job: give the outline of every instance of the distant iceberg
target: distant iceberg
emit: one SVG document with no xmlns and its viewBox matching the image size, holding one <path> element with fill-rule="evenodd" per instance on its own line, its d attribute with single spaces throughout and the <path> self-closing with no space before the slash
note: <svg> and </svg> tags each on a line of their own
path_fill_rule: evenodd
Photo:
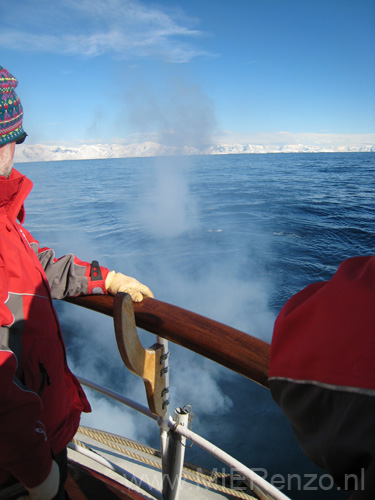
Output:
<svg viewBox="0 0 375 500">
<path fill-rule="evenodd" d="M 179 148 L 164 145 L 154 142 L 145 142 L 130 144 L 105 144 L 85 145 L 74 147 L 33 144 L 25 144 L 17 146 L 15 156 L 15 162 L 53 161 L 94 159 L 140 157 L 168 156 L 173 155 L 211 155 L 244 154 L 289 153 L 318 153 L 323 152 L 327 153 L 348 152 L 375 152 L 375 145 L 373 144 L 343 146 L 311 145 L 296 144 L 274 145 L 228 144 L 220 144 L 201 149 L 190 147 Z"/>
</svg>

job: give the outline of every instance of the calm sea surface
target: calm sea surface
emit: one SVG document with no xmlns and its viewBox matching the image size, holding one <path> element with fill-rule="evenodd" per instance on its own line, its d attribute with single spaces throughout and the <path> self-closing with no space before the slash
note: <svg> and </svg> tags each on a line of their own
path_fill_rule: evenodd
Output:
<svg viewBox="0 0 375 500">
<path fill-rule="evenodd" d="M 205 315 L 270 341 L 274 319 L 284 303 L 291 295 L 312 282 L 330 278 L 342 260 L 351 256 L 373 254 L 375 249 L 375 153 L 349 154 L 280 154 L 118 159 L 18 164 L 16 168 L 33 180 L 34 188 L 26 204 L 26 226 L 43 246 L 54 247 L 57 257 L 70 252 L 87 261 L 98 260 L 101 264 L 139 279 L 153 290 L 155 297 Z M 282 490 L 294 499 L 343 498 L 347 496 L 331 488 L 329 478 L 303 456 L 286 421 L 266 390 L 215 364 L 176 346 L 171 346 L 171 407 L 191 404 L 194 412 L 193 428 L 268 479 L 279 473 L 287 486 Z M 122 366 L 116 347 L 111 319 L 57 301 L 56 306 L 62 323 L 71 367 L 78 374 L 111 386 L 145 404 L 144 385 Z M 84 417 L 84 423 L 143 440 L 158 448 L 158 432 L 153 423 L 88 392 L 95 414 Z M 220 464 L 194 446 L 187 450 L 187 461 L 221 469 Z M 155 343 L 150 333 L 140 332 L 145 346 Z M 308 487 L 306 474 L 320 474 Z M 290 474 L 301 474 L 300 483 Z"/>
</svg>

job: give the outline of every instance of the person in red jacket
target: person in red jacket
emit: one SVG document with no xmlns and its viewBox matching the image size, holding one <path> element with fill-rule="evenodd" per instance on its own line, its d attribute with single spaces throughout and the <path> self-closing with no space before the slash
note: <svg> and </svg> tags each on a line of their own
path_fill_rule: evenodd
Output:
<svg viewBox="0 0 375 500">
<path fill-rule="evenodd" d="M 32 188 L 32 182 L 13 168 L 13 158 L 16 144 L 23 142 L 26 136 L 22 126 L 23 108 L 15 91 L 18 81 L 0 65 L 0 309 L 0 494 L 5 494 L 6 489 L 18 481 L 23 485 L 30 500 L 46 500 L 67 498 L 64 489 L 66 474 L 66 447 L 78 428 L 81 412 L 90 412 L 90 406 L 78 381 L 68 368 L 64 343 L 59 322 L 51 299 L 84 294 L 114 294 L 120 291 L 129 293 L 134 301 L 140 301 L 145 296 L 153 297 L 149 288 L 132 278 L 100 266 L 97 262 L 87 263 L 70 254 L 56 259 L 53 249 L 42 247 L 23 226 L 25 217 L 24 202 Z"/>
<path fill-rule="evenodd" d="M 375 255 L 349 258 L 341 264 L 331 280 L 312 284 L 292 297 L 285 305 L 276 319 L 271 347 L 269 382 L 272 395 L 289 420 L 301 447 L 312 460 L 330 474 L 333 481 L 341 488 L 352 492 L 352 500 L 371 500 L 375 498 L 375 277 Z"/>
</svg>

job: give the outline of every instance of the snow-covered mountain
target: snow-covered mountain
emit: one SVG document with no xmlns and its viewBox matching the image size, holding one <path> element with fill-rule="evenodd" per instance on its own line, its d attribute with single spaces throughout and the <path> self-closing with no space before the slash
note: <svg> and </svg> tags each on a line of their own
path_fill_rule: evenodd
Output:
<svg viewBox="0 0 375 500">
<path fill-rule="evenodd" d="M 51 161 L 70 160 L 94 159 L 135 157 L 165 156 L 185 154 L 186 155 L 207 154 L 211 155 L 230 154 L 253 154 L 276 153 L 306 153 L 329 152 L 375 152 L 375 144 L 370 144 L 355 146 L 324 146 L 296 144 L 274 145 L 228 144 L 223 144 L 211 146 L 204 150 L 200 150 L 196 148 L 186 147 L 182 149 L 164 145 L 153 142 L 146 142 L 138 144 L 107 144 L 85 145 L 74 147 L 43 145 L 36 144 L 32 145 L 23 144 L 16 147 L 15 162 Z"/>
</svg>

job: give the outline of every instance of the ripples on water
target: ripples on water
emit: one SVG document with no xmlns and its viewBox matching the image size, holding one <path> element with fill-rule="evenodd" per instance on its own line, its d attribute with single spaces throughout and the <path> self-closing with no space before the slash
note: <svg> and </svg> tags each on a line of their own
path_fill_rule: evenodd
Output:
<svg viewBox="0 0 375 500">
<path fill-rule="evenodd" d="M 177 158 L 148 158 L 27 164 L 17 166 L 36 183 L 27 205 L 27 226 L 42 244 L 54 247 L 58 256 L 70 251 L 85 260 L 99 259 L 101 263 L 134 276 L 151 286 L 157 298 L 186 307 L 251 333 L 270 340 L 273 321 L 278 311 L 290 296 L 313 281 L 329 279 L 341 261 L 348 257 L 374 253 L 375 231 L 375 154 L 304 154 L 248 155 Z M 266 467 L 269 473 L 312 473 L 317 471 L 300 452 L 288 425 L 272 401 L 268 392 L 212 363 L 203 363 L 179 348 L 172 348 L 172 395 L 178 404 L 193 403 L 197 422 L 204 434 L 251 467 Z M 141 386 L 124 374 L 116 359 L 115 344 L 103 339 L 102 320 L 96 324 L 84 315 L 57 304 L 67 337 L 68 356 L 78 373 L 94 372 L 107 382 L 123 385 L 117 389 L 139 393 Z M 217 464 L 194 447 L 187 452 L 189 460 L 212 466 Z M 316 498 L 316 492 L 300 492 L 295 489 L 289 494 L 294 498 Z M 319 492 L 319 498 L 347 498 L 330 492 Z M 139 426 L 128 416 L 127 430 L 137 432 Z M 92 356 L 99 351 L 102 356 L 87 360 L 88 337 Z M 178 389 L 173 387 L 174 380 L 187 399 L 179 400 Z M 101 423 L 108 424 L 105 411 Z"/>
</svg>

